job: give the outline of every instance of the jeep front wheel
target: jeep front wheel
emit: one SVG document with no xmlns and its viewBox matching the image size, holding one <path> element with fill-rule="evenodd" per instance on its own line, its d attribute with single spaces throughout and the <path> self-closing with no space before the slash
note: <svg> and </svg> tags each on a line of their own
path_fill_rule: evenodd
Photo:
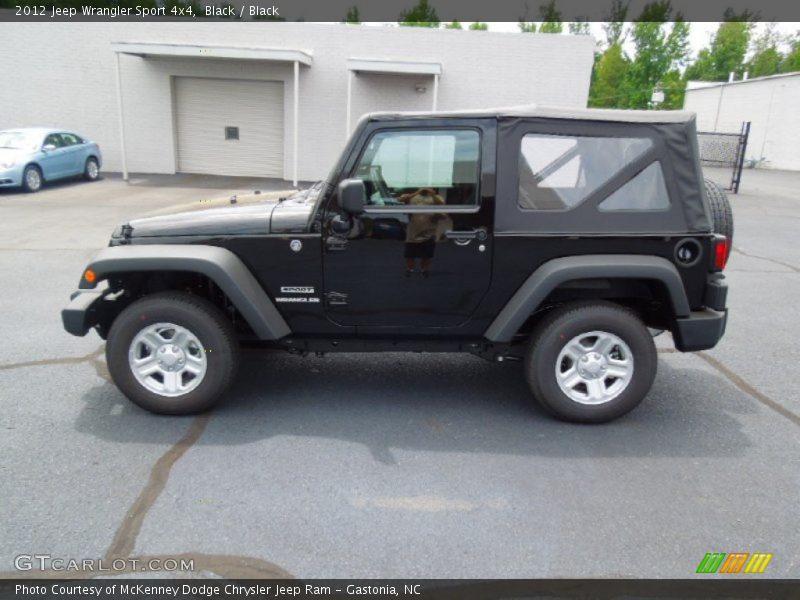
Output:
<svg viewBox="0 0 800 600">
<path fill-rule="evenodd" d="M 120 313 L 113 323 L 108 335 L 106 353 L 109 371 L 116 385 L 132 402 L 149 411 L 161 414 L 193 414 L 209 409 L 217 402 L 232 381 L 237 361 L 237 347 L 231 324 L 217 307 L 206 300 L 183 293 L 170 292 L 148 296 L 133 303 Z"/>
<path fill-rule="evenodd" d="M 610 421 L 632 410 L 642 401 L 651 388 L 657 369 L 657 356 L 652 337 L 636 314 L 620 306 L 605 301 L 570 305 L 554 310 L 542 320 L 534 330 L 525 361 L 526 378 L 536 399 L 545 410 L 563 420 L 594 423 Z"/>
</svg>

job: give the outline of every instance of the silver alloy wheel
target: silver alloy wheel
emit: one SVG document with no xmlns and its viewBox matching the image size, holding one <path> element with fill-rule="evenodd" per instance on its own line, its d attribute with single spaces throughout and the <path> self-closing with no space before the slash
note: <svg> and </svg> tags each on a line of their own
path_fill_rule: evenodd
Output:
<svg viewBox="0 0 800 600">
<path fill-rule="evenodd" d="M 564 345 L 558 356 L 555 367 L 556 379 L 561 390 L 571 399 L 581 404 L 598 405 L 612 401 L 626 389 L 632 379 L 634 371 L 634 362 L 633 355 L 629 347 L 619 336 L 603 331 L 590 331 L 576 336 Z"/>
<path fill-rule="evenodd" d="M 130 346 L 128 355 L 130 368 L 136 380 L 148 390 L 163 397 L 177 397 L 191 392 L 201 383 L 207 372 L 207 357 L 202 344 L 192 332 L 181 326 L 170 323 L 156 323 L 141 330 L 134 338 Z"/>
<path fill-rule="evenodd" d="M 97 162 L 94 160 L 88 160 L 86 168 L 87 175 L 90 180 L 94 180 L 97 179 L 99 172 L 99 168 Z"/>
<path fill-rule="evenodd" d="M 36 168 L 29 168 L 25 174 L 25 178 L 28 189 L 34 191 L 38 190 L 41 186 L 41 176 L 39 172 Z"/>
</svg>

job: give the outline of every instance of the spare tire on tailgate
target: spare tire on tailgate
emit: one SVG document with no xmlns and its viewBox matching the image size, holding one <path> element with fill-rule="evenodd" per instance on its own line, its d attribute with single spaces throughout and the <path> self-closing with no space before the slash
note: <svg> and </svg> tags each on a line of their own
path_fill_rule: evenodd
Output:
<svg viewBox="0 0 800 600">
<path fill-rule="evenodd" d="M 714 232 L 726 236 L 728 243 L 728 256 L 732 248 L 733 232 L 733 218 L 731 206 L 726 193 L 718 184 L 705 178 L 704 183 L 705 193 L 710 208 L 712 219 L 712 227 Z"/>
</svg>

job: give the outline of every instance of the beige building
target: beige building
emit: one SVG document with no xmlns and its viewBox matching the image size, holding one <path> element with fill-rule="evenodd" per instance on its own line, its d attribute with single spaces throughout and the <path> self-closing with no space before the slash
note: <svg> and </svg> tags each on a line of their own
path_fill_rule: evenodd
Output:
<svg viewBox="0 0 800 600">
<path fill-rule="evenodd" d="M 534 103 L 572 107 L 586 106 L 595 44 L 590 36 L 547 35 L 324 24 L 260 22 L 125 23 L 0 23 L 0 50 L 7 68 L 0 91 L 0 127 L 51 126 L 74 130 L 100 143 L 107 170 L 149 173 L 201 173 L 277 177 L 291 181 L 319 179 L 326 174 L 361 114 L 378 110 L 462 109 Z"/>
<path fill-rule="evenodd" d="M 685 98 L 684 108 L 697 113 L 699 131 L 738 133 L 744 121 L 752 122 L 745 160 L 752 161 L 763 167 L 800 171 L 800 72 L 726 83 L 689 82 Z"/>
</svg>

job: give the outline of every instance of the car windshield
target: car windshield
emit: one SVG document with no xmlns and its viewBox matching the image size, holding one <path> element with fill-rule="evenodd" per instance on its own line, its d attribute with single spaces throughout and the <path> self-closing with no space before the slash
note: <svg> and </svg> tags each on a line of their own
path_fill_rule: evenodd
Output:
<svg viewBox="0 0 800 600">
<path fill-rule="evenodd" d="M 27 131 L 0 131 L 0 148 L 21 149 L 35 149 L 40 141 L 40 136 Z"/>
</svg>

